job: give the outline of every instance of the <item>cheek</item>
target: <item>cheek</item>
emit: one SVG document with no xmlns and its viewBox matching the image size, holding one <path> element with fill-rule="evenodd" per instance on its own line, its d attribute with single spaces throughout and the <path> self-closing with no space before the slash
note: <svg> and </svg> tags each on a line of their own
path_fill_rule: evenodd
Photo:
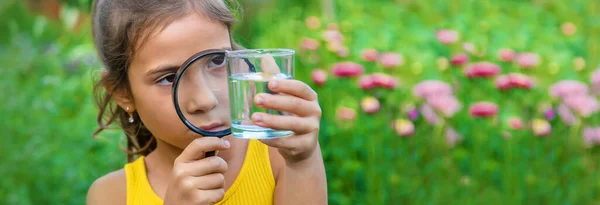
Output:
<svg viewBox="0 0 600 205">
<path fill-rule="evenodd" d="M 220 110 L 224 112 L 229 113 L 229 104 L 230 102 L 229 97 L 228 82 L 226 81 L 219 83 L 219 85 L 221 92 L 218 92 L 214 93 L 218 100 L 219 104 Z"/>
<path fill-rule="evenodd" d="M 176 114 L 172 101 L 170 89 L 165 87 L 156 88 L 152 86 L 149 86 L 139 92 L 134 92 L 136 106 L 138 114 L 144 124 L 154 136 L 164 141 L 166 141 L 177 146 L 185 146 L 184 142 L 173 141 L 178 137 L 174 137 L 183 134 L 187 129 Z"/>
<path fill-rule="evenodd" d="M 229 93 L 228 82 L 226 81 L 220 84 L 220 85 L 223 89 L 224 93 L 223 91 L 218 97 L 223 101 L 219 101 L 225 103 L 227 105 L 229 105 Z"/>
</svg>

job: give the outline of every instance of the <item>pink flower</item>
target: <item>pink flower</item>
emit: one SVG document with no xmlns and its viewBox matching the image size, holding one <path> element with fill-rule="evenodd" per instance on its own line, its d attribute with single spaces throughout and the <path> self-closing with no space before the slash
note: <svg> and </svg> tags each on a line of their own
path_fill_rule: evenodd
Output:
<svg viewBox="0 0 600 205">
<path fill-rule="evenodd" d="M 324 31 L 322 36 L 324 40 L 328 41 L 332 42 L 330 41 L 342 42 L 343 40 L 343 35 L 337 30 L 331 29 L 327 29 L 329 30 Z"/>
<path fill-rule="evenodd" d="M 453 57 L 452 57 L 451 61 L 450 61 L 452 65 L 457 66 L 463 65 L 469 61 L 469 56 L 463 53 L 459 53 L 461 54 L 458 54 Z"/>
<path fill-rule="evenodd" d="M 491 117 L 497 114 L 498 110 L 498 106 L 495 104 L 491 102 L 479 102 L 472 104 L 469 109 L 469 112 L 472 117 Z"/>
<path fill-rule="evenodd" d="M 517 73 L 509 73 L 508 76 L 511 87 L 515 87 L 525 89 L 530 89 L 532 88 L 534 83 L 532 79 L 528 76 L 523 74 Z"/>
<path fill-rule="evenodd" d="M 341 62 L 336 64 L 335 64 L 332 69 L 333 74 L 337 77 L 352 77 L 361 75 L 364 71 L 364 67 L 362 65 L 352 62 Z"/>
<path fill-rule="evenodd" d="M 504 137 L 504 139 L 508 139 L 507 140 L 511 138 L 512 138 L 512 134 L 509 133 L 511 132 L 509 132 L 505 130 L 505 131 L 502 132 L 502 137 Z"/>
<path fill-rule="evenodd" d="M 376 73 L 372 75 L 372 78 L 375 85 L 383 88 L 392 89 L 396 88 L 398 84 L 398 81 L 393 77 L 389 75 L 381 73 Z"/>
<path fill-rule="evenodd" d="M 339 30 L 339 27 L 337 23 L 330 23 L 327 25 L 327 29 L 332 30 Z"/>
<path fill-rule="evenodd" d="M 583 140 L 586 145 L 590 146 L 597 143 L 596 140 L 596 133 L 594 128 L 588 127 L 586 126 L 583 131 Z"/>
<path fill-rule="evenodd" d="M 314 69 L 311 74 L 311 78 L 314 83 L 318 85 L 322 85 L 326 82 L 327 78 L 327 74 L 324 70 L 320 69 Z"/>
<path fill-rule="evenodd" d="M 502 90 L 507 90 L 511 88 L 510 77 L 509 79 L 508 75 L 502 75 L 497 77 L 495 82 L 496 86 L 497 89 Z"/>
<path fill-rule="evenodd" d="M 523 123 L 521 119 L 517 117 L 511 117 L 508 119 L 508 123 L 510 128 L 515 130 L 519 130 L 523 128 Z"/>
<path fill-rule="evenodd" d="M 507 131 L 503 131 L 502 136 L 506 139 L 508 139 L 512 138 L 512 134 L 511 133 Z"/>
<path fill-rule="evenodd" d="M 432 107 L 427 104 L 423 104 L 421 107 L 421 112 L 424 118 L 428 123 L 432 124 L 436 124 L 439 122 L 439 118 Z"/>
<path fill-rule="evenodd" d="M 389 75 L 382 73 L 376 73 L 374 74 L 362 76 L 359 80 L 359 87 L 364 90 L 369 90 L 373 88 L 378 87 L 389 89 L 394 89 L 397 87 L 398 83 L 397 79 Z"/>
<path fill-rule="evenodd" d="M 379 63 L 385 68 L 394 68 L 403 64 L 403 58 L 400 54 L 392 53 L 383 53 L 379 58 Z"/>
<path fill-rule="evenodd" d="M 477 62 L 479 63 L 475 63 L 468 65 L 464 72 L 467 77 L 472 78 L 482 77 L 485 78 L 492 77 L 500 73 L 500 67 L 497 65 L 493 63 L 489 62 Z"/>
<path fill-rule="evenodd" d="M 581 96 L 571 96 L 564 98 L 564 104 L 572 110 L 576 111 L 579 114 L 584 117 L 588 117 L 592 114 L 597 112 L 600 110 L 600 106 L 598 102 L 595 97 L 591 96 L 579 95 Z"/>
<path fill-rule="evenodd" d="M 338 107 L 337 112 L 337 118 L 340 120 L 344 120 L 348 121 L 353 120 L 356 118 L 356 113 L 353 109 L 345 107 Z"/>
<path fill-rule="evenodd" d="M 533 88 L 533 80 L 529 77 L 523 74 L 517 73 L 511 73 L 507 75 L 498 76 L 496 79 L 496 87 L 500 90 L 507 90 L 514 87 L 524 89 L 531 89 L 532 86 Z"/>
<path fill-rule="evenodd" d="M 340 46 L 337 51 L 337 55 L 340 57 L 347 57 L 349 53 L 349 49 L 345 46 Z"/>
<path fill-rule="evenodd" d="M 508 62 L 513 61 L 516 55 L 515 51 L 511 49 L 507 48 L 503 48 L 498 51 L 498 57 L 501 61 L 506 62 Z"/>
<path fill-rule="evenodd" d="M 409 119 L 414 121 L 415 120 L 418 118 L 419 114 L 418 110 L 414 108 L 411 108 L 411 109 L 407 111 L 407 116 Z"/>
<path fill-rule="evenodd" d="M 337 53 L 343 49 L 344 45 L 339 41 L 328 41 L 326 46 L 327 50 L 328 50 L 337 54 Z"/>
<path fill-rule="evenodd" d="M 561 30 L 564 35 L 569 36 L 574 35 L 576 32 L 576 27 L 573 23 L 569 22 L 568 22 L 561 24 Z"/>
<path fill-rule="evenodd" d="M 591 127 L 585 127 L 583 131 L 583 139 L 584 143 L 588 146 L 591 146 L 600 144 L 600 127 L 593 128 Z"/>
<path fill-rule="evenodd" d="M 534 121 L 533 119 L 531 126 L 532 126 L 532 130 L 535 136 L 546 136 L 550 134 L 552 130 L 551 126 L 548 122 L 548 121 L 541 119 L 535 119 Z"/>
<path fill-rule="evenodd" d="M 453 30 L 452 30 L 442 29 L 444 30 L 439 30 L 436 34 L 437 39 L 443 44 L 451 44 L 457 42 L 459 39 L 459 34 L 457 31 Z"/>
<path fill-rule="evenodd" d="M 461 139 L 461 138 L 460 134 L 455 131 L 452 127 L 448 127 L 445 132 L 446 140 L 447 143 L 449 147 L 454 147 L 456 143 L 460 141 Z"/>
<path fill-rule="evenodd" d="M 373 62 L 377 61 L 379 53 L 374 49 L 364 49 L 362 52 L 362 56 L 363 60 L 367 61 L 368 62 Z"/>
<path fill-rule="evenodd" d="M 538 54 L 532 53 L 522 53 L 517 56 L 517 64 L 522 68 L 531 68 L 535 67 L 539 64 L 540 60 L 540 58 Z"/>
<path fill-rule="evenodd" d="M 366 113 L 371 114 L 378 112 L 380 108 L 380 104 L 378 100 L 376 98 L 372 97 L 364 97 L 361 101 L 361 106 L 362 110 Z"/>
<path fill-rule="evenodd" d="M 466 52 L 471 53 L 471 54 L 475 52 L 475 48 L 474 44 L 470 43 L 463 43 L 463 48 Z"/>
<path fill-rule="evenodd" d="M 310 30 L 314 30 L 320 27 L 321 23 L 319 18 L 315 16 L 309 16 L 305 21 L 305 23 L 306 27 L 310 29 Z"/>
<path fill-rule="evenodd" d="M 556 114 L 556 112 L 551 108 L 549 108 L 545 110 L 544 113 L 544 118 L 547 120 L 553 120 L 555 118 Z"/>
<path fill-rule="evenodd" d="M 564 98 L 568 96 L 576 96 L 587 95 L 588 93 L 588 89 L 587 85 L 581 82 L 572 80 L 563 80 L 553 84 L 550 88 L 550 95 L 554 97 L 559 97 Z"/>
<path fill-rule="evenodd" d="M 558 106 L 557 110 L 558 114 L 563 122 L 568 125 L 571 125 L 575 122 L 576 118 L 576 117 L 564 103 L 562 103 Z"/>
<path fill-rule="evenodd" d="M 451 117 L 462 108 L 462 106 L 460 102 L 454 96 L 450 95 L 433 95 L 428 97 L 427 98 L 427 104 L 428 104 L 433 108 L 439 111 L 447 117 Z"/>
<path fill-rule="evenodd" d="M 318 49 L 319 47 L 319 42 L 317 40 L 310 38 L 303 38 L 301 44 L 301 48 L 304 50 L 309 50 L 313 51 Z"/>
<path fill-rule="evenodd" d="M 418 97 L 424 97 L 442 95 L 452 95 L 453 92 L 451 86 L 447 83 L 442 81 L 434 80 L 426 80 L 419 83 L 413 87 L 413 94 Z"/>
<path fill-rule="evenodd" d="M 600 68 L 596 69 L 591 75 L 590 80 L 593 87 L 596 91 L 597 92 L 600 94 Z"/>
<path fill-rule="evenodd" d="M 394 129 L 399 136 L 410 136 L 414 134 L 415 128 L 414 124 L 410 121 L 405 119 L 394 120 Z"/>
<path fill-rule="evenodd" d="M 364 75 L 359 78 L 359 87 L 364 90 L 370 90 L 376 87 L 376 85 L 373 79 L 372 75 Z"/>
<path fill-rule="evenodd" d="M 364 90 L 369 90 L 375 88 L 376 86 L 371 75 L 363 75 L 365 76 L 361 76 L 359 80 L 359 87 Z"/>
<path fill-rule="evenodd" d="M 389 89 L 393 89 L 397 87 L 398 83 L 397 79 L 389 75 L 382 73 L 376 73 L 371 75 L 372 77 L 372 79 L 375 85 L 380 87 Z"/>
</svg>

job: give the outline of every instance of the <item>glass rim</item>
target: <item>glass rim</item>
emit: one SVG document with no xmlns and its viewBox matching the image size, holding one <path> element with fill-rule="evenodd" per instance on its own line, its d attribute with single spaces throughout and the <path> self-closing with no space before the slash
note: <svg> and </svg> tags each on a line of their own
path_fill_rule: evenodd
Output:
<svg viewBox="0 0 600 205">
<path fill-rule="evenodd" d="M 229 51 L 226 51 L 226 56 L 229 57 L 238 57 L 251 58 L 255 58 L 264 57 L 268 55 L 273 56 L 288 56 L 293 55 L 295 54 L 295 50 L 286 48 L 262 48 L 260 49 L 245 49 Z"/>
</svg>

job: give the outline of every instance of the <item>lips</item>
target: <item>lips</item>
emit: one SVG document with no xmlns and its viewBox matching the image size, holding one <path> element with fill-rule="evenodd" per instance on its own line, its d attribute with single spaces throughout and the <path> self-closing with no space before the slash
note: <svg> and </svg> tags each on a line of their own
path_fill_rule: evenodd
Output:
<svg viewBox="0 0 600 205">
<path fill-rule="evenodd" d="M 213 123 L 203 126 L 198 126 L 198 128 L 202 129 L 202 130 L 214 132 L 224 130 L 228 128 L 222 123 Z"/>
</svg>

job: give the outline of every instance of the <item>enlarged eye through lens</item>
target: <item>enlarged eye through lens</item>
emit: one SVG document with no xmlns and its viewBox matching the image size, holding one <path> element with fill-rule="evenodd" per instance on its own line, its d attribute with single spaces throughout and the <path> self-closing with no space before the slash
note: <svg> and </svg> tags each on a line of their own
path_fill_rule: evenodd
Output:
<svg viewBox="0 0 600 205">
<path fill-rule="evenodd" d="M 209 62 L 208 67 L 209 68 L 221 67 L 225 65 L 225 55 L 216 55 L 212 57 Z"/>
</svg>

